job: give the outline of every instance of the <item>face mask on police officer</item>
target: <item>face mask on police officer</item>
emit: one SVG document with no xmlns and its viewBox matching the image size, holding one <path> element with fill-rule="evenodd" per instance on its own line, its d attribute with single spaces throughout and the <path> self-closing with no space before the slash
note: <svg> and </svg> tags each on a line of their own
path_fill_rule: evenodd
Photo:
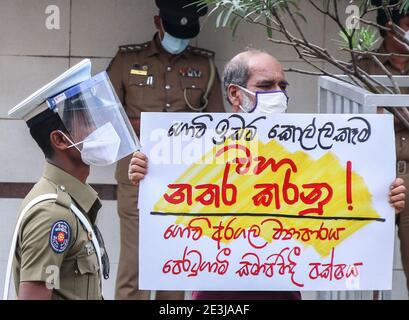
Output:
<svg viewBox="0 0 409 320">
<path fill-rule="evenodd" d="M 90 134 L 82 141 L 74 144 L 63 132 L 59 131 L 61 133 L 73 144 L 67 148 L 74 147 L 78 149 L 81 154 L 82 161 L 87 165 L 102 166 L 106 166 L 110 165 L 114 163 L 117 157 L 121 141 L 119 136 L 110 122 L 109 122 L 94 131 Z M 81 151 L 77 146 L 81 144 L 83 145 Z"/>
<path fill-rule="evenodd" d="M 166 32 L 164 32 L 164 36 L 161 42 L 161 43 L 163 47 L 168 53 L 176 55 L 182 52 L 186 49 L 189 44 L 190 39 L 182 39 L 174 37 Z"/>
<path fill-rule="evenodd" d="M 254 112 L 259 113 L 283 113 L 287 110 L 288 106 L 288 98 L 285 92 L 280 90 L 268 91 L 261 91 L 253 92 L 245 88 L 238 86 L 241 90 L 255 97 L 256 101 L 254 104 L 248 96 L 249 95 L 244 94 L 242 103 L 240 106 L 243 112 L 250 113 Z"/>
</svg>

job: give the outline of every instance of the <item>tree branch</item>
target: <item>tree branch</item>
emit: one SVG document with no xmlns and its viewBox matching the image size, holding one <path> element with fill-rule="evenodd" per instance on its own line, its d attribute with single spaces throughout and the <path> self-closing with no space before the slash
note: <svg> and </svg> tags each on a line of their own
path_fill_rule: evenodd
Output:
<svg viewBox="0 0 409 320">
<path fill-rule="evenodd" d="M 319 76 L 323 76 L 327 74 L 319 72 L 315 72 L 299 69 L 290 67 L 288 68 L 284 68 L 284 71 L 287 72 L 292 72 L 304 74 L 308 75 Z"/>
<path fill-rule="evenodd" d="M 372 51 L 368 51 L 352 50 L 348 48 L 340 48 L 341 51 L 346 51 L 350 52 L 351 51 L 357 54 L 364 55 L 372 55 L 380 57 L 405 57 L 409 58 L 409 54 L 390 53 L 383 53 Z"/>
<path fill-rule="evenodd" d="M 397 94 L 400 94 L 401 92 L 398 86 L 391 73 L 384 65 L 375 55 L 371 55 L 371 59 L 378 65 L 387 76 L 391 82 L 395 92 L 393 93 Z"/>
<path fill-rule="evenodd" d="M 371 92 L 376 93 L 388 92 L 392 94 L 400 92 L 399 87 L 391 74 L 381 62 L 378 57 L 387 56 L 406 56 L 393 53 L 388 54 L 356 50 L 355 46 L 356 30 L 350 32 L 344 25 L 340 15 L 338 0 L 327 0 L 320 6 L 316 0 L 308 0 L 309 4 L 320 14 L 324 15 L 336 23 L 347 40 L 348 45 L 341 49 L 349 53 L 352 61 L 348 62 L 336 59 L 328 50 L 308 41 L 306 35 L 295 14 L 297 9 L 292 9 L 287 1 L 268 2 L 264 0 L 255 1 L 251 0 L 238 0 L 241 7 L 240 11 L 232 10 L 233 1 L 215 0 L 213 2 L 220 5 L 220 10 L 228 10 L 228 15 L 232 13 L 243 21 L 260 26 L 284 36 L 284 41 L 269 36 L 269 41 L 276 44 L 289 46 L 293 48 L 300 59 L 313 68 L 312 71 L 289 67 L 284 69 L 288 72 L 296 72 L 302 74 L 317 76 L 324 75 L 365 88 Z M 384 85 L 369 75 L 366 71 L 359 67 L 357 59 L 358 54 L 366 54 L 381 68 L 391 81 L 393 88 Z M 394 8 L 398 5 L 385 5 L 385 1 L 381 7 L 369 8 L 369 2 L 365 2 L 360 15 L 357 19 L 363 23 L 387 31 L 394 31 L 398 40 L 403 40 L 403 34 L 399 27 L 394 25 L 390 28 L 379 25 L 363 18 L 370 12 L 380 9 L 386 9 L 390 15 L 389 10 Z M 350 78 L 341 78 L 325 70 L 313 59 L 317 59 L 335 67 Z M 409 123 L 405 118 L 407 114 L 409 120 L 409 112 L 406 110 L 399 112 L 397 108 L 386 108 L 398 118 L 409 129 Z M 287 24 L 291 24 L 297 30 L 293 35 L 289 30 Z M 290 20 L 284 24 L 283 14 L 288 15 Z M 267 19 L 265 24 L 259 20 L 263 17 Z"/>
</svg>

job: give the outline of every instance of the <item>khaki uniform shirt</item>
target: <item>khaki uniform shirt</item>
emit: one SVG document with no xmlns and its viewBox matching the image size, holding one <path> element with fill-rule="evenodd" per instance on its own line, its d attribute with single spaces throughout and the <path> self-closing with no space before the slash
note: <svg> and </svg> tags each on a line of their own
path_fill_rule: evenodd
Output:
<svg viewBox="0 0 409 320">
<path fill-rule="evenodd" d="M 210 66 L 209 59 L 214 60 L 214 52 L 189 46 L 183 53 L 174 56 L 169 61 L 169 55 L 163 51 L 156 34 L 152 41 L 137 45 L 121 46 L 107 70 L 111 81 L 119 98 L 122 103 L 129 118 L 139 119 L 142 112 L 194 112 L 188 105 L 188 103 L 195 108 L 202 106 L 202 98 L 207 89 L 210 75 Z M 220 80 L 216 70 L 215 80 L 208 96 L 208 105 L 205 112 L 224 112 L 222 93 Z M 128 167 L 131 156 L 118 162 L 116 176 L 117 182 L 129 184 L 128 175 Z"/>
<path fill-rule="evenodd" d="M 409 174 L 409 166 L 400 166 L 399 161 L 409 162 L 409 130 L 404 127 L 399 121 L 398 119 L 395 119 L 395 131 L 397 160 L 398 162 L 397 173 L 400 175 L 404 175 L 408 172 Z M 380 67 L 369 57 L 359 57 L 358 65 L 369 74 L 374 75 L 383 75 L 385 74 L 381 67 Z M 378 58 L 390 72 L 394 75 L 409 75 L 409 63 L 406 67 L 405 70 L 401 71 L 394 66 L 391 62 L 390 57 L 384 56 L 379 56 Z M 409 87 L 400 88 L 402 94 L 409 94 Z M 387 53 L 387 52 L 383 44 L 376 52 L 383 53 Z M 409 107 L 409 101 L 408 104 Z"/>
<path fill-rule="evenodd" d="M 37 197 L 49 193 L 58 194 L 57 200 L 42 202 L 36 205 L 26 213 L 19 230 L 13 267 L 15 286 L 18 295 L 19 283 L 24 282 L 44 282 L 54 288 L 51 299 L 78 299 L 83 300 L 87 299 L 96 300 L 102 299 L 98 258 L 87 232 L 75 215 L 69 208 L 72 202 L 89 220 L 94 225 L 98 210 L 102 207 L 97 194 L 89 185 L 84 184 L 64 171 L 53 165 L 47 163 L 42 178 L 33 188 L 24 200 L 22 205 L 21 210 L 31 201 Z"/>
</svg>

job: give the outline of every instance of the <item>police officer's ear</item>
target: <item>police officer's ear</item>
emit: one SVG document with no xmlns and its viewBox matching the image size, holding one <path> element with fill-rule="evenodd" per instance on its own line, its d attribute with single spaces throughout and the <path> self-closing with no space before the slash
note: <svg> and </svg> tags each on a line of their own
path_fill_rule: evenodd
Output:
<svg viewBox="0 0 409 320">
<path fill-rule="evenodd" d="M 50 141 L 53 148 L 58 150 L 63 151 L 67 150 L 72 144 L 68 139 L 67 136 L 67 134 L 64 135 L 60 130 L 55 130 L 50 133 Z"/>
<path fill-rule="evenodd" d="M 241 98 L 240 93 L 241 95 L 241 92 L 237 86 L 232 84 L 230 84 L 227 89 L 227 98 L 232 107 L 232 112 L 234 112 L 235 113 L 240 111 Z"/>
<path fill-rule="evenodd" d="M 163 32 L 162 24 L 160 16 L 156 15 L 154 17 L 154 23 L 155 27 L 159 32 Z M 161 35 L 162 37 L 162 34 Z"/>
</svg>

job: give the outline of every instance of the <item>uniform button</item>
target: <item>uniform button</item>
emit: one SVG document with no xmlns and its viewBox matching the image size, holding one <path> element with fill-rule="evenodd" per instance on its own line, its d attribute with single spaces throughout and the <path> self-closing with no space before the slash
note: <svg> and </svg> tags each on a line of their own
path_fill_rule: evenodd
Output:
<svg viewBox="0 0 409 320">
<path fill-rule="evenodd" d="M 194 85 L 191 86 L 193 89 L 197 87 Z"/>
<path fill-rule="evenodd" d="M 168 66 L 166 69 L 166 71 L 170 72 L 171 70 L 172 72 L 172 67 Z"/>
<path fill-rule="evenodd" d="M 166 85 L 165 88 L 166 90 L 170 90 L 171 88 L 171 86 L 170 85 Z"/>
<path fill-rule="evenodd" d="M 143 86 L 144 84 L 143 83 L 139 83 L 139 86 Z"/>
<path fill-rule="evenodd" d="M 166 106 L 166 108 L 170 108 L 171 106 L 171 104 L 167 103 Z"/>
<path fill-rule="evenodd" d="M 65 186 L 61 185 L 60 184 L 59 189 L 64 192 L 66 191 L 66 190 Z"/>
<path fill-rule="evenodd" d="M 402 140 L 405 141 L 406 141 L 406 137 L 402 137 Z"/>
</svg>

